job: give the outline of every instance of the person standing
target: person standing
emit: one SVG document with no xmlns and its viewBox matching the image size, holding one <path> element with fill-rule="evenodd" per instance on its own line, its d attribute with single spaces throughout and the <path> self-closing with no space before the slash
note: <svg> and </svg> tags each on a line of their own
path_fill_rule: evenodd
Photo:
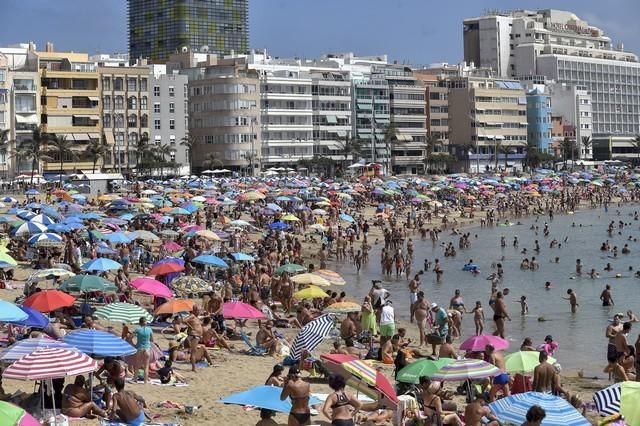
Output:
<svg viewBox="0 0 640 426">
<path fill-rule="evenodd" d="M 149 375 L 149 363 L 150 359 L 151 343 L 153 340 L 153 332 L 151 328 L 146 325 L 146 319 L 142 316 L 139 320 L 139 327 L 134 332 L 136 337 L 137 361 L 137 367 L 138 371 L 142 368 L 144 372 L 143 378 L 145 385 L 148 381 Z"/>
<path fill-rule="evenodd" d="M 437 354 L 436 353 L 436 346 L 445 342 L 446 337 L 449 333 L 449 320 L 447 312 L 444 308 L 439 307 L 437 303 L 431 303 L 431 311 L 434 317 L 434 324 L 433 331 L 434 333 L 431 337 L 432 341 L 431 342 L 433 355 Z"/>
<path fill-rule="evenodd" d="M 615 305 L 614 301 L 612 297 L 611 287 L 608 283 L 605 288 L 602 292 L 600 296 L 600 300 L 602 301 L 602 306 L 604 307 L 613 306 Z"/>
<path fill-rule="evenodd" d="M 362 405 L 354 395 L 345 391 L 346 382 L 343 376 L 331 374 L 328 381 L 330 387 L 334 392 L 328 396 L 323 406 L 322 411 L 325 416 L 332 421 L 331 425 L 342 426 L 355 426 L 353 419 L 352 409 L 358 411 Z"/>
<path fill-rule="evenodd" d="M 381 337 L 380 340 L 381 346 L 395 334 L 395 314 L 394 309 L 390 300 L 388 300 L 382 309 L 380 319 L 380 333 Z"/>
<path fill-rule="evenodd" d="M 534 368 L 533 383 L 533 390 L 537 392 L 552 393 L 557 373 L 555 368 L 547 362 L 548 356 L 546 352 L 542 351 L 539 354 L 539 365 Z"/>
<path fill-rule="evenodd" d="M 417 300 L 417 293 L 419 289 L 420 283 L 420 275 L 416 273 L 414 277 L 408 284 L 410 300 L 410 322 L 413 323 L 414 317 L 414 307 Z"/>
<path fill-rule="evenodd" d="M 505 337 L 505 319 L 511 320 L 508 314 L 504 300 L 504 296 L 502 292 L 497 292 L 495 302 L 493 306 L 494 312 L 493 318 L 496 325 L 496 330 L 493 334 L 494 336 L 498 336 L 504 339 Z"/>
<path fill-rule="evenodd" d="M 361 327 L 362 331 L 369 332 L 372 337 L 378 334 L 377 325 L 375 314 L 373 307 L 371 303 L 371 297 L 367 295 L 364 299 L 361 309 Z M 371 337 L 370 342 L 374 341 Z"/>
<path fill-rule="evenodd" d="M 567 289 L 567 293 L 569 297 L 563 297 L 563 299 L 570 301 L 571 311 L 574 315 L 575 314 L 577 310 L 577 306 L 579 306 L 579 304 L 577 300 L 577 296 L 576 292 L 572 289 Z"/>
<path fill-rule="evenodd" d="M 310 385 L 300 377 L 300 372 L 297 366 L 292 366 L 289 370 L 288 374 L 284 381 L 282 390 L 280 396 L 281 400 L 291 399 L 292 407 L 289 415 L 288 422 L 288 426 L 302 426 L 309 425 L 311 417 L 309 405 L 310 391 Z"/>
</svg>

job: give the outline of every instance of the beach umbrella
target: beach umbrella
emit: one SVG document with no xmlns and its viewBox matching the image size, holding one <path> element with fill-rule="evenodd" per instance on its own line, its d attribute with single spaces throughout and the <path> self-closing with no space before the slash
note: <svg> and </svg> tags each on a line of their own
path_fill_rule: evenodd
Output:
<svg viewBox="0 0 640 426">
<path fill-rule="evenodd" d="M 164 243 L 162 247 L 166 250 L 170 252 L 175 252 L 181 250 L 183 247 L 179 244 L 173 241 L 169 241 L 169 242 Z"/>
<path fill-rule="evenodd" d="M 114 232 L 110 234 L 105 234 L 105 239 L 110 242 L 116 244 L 127 244 L 131 242 L 131 239 L 123 233 L 121 232 Z"/>
<path fill-rule="evenodd" d="M 347 214 L 343 213 L 342 212 L 339 216 L 341 220 L 343 220 L 350 223 L 354 223 L 355 221 L 355 219 L 351 216 Z"/>
<path fill-rule="evenodd" d="M 640 424 L 640 382 L 625 381 L 625 382 L 620 383 L 621 388 L 620 405 L 620 412 L 624 417 L 625 422 L 629 425 L 636 425 Z"/>
<path fill-rule="evenodd" d="M 425 377 L 430 377 L 439 369 L 455 361 L 449 358 L 441 358 L 437 360 L 425 359 L 421 359 L 411 363 L 406 366 L 399 371 L 395 379 L 400 382 L 418 384 L 420 377 L 427 376 Z"/>
<path fill-rule="evenodd" d="M 183 208 L 179 207 L 175 207 L 168 212 L 168 214 L 173 215 L 189 215 L 192 213 L 187 210 Z"/>
<path fill-rule="evenodd" d="M 158 236 L 149 231 L 142 230 L 138 230 L 129 234 L 128 237 L 132 240 L 133 240 L 156 241 L 160 239 Z"/>
<path fill-rule="evenodd" d="M 250 406 L 282 413 L 290 413 L 292 406 L 290 399 L 282 400 L 280 398 L 282 388 L 273 386 L 260 385 L 245 391 L 233 394 L 223 398 L 220 401 L 221 403 L 245 406 Z M 317 397 L 311 396 L 309 400 L 309 406 L 322 403 Z"/>
<path fill-rule="evenodd" d="M 327 293 L 318 287 L 313 285 L 311 285 L 304 289 L 298 291 L 293 294 L 293 298 L 300 300 L 305 299 L 323 298 L 328 297 Z"/>
<path fill-rule="evenodd" d="M 220 241 L 222 240 L 219 235 L 218 235 L 214 232 L 210 230 L 197 230 L 194 235 L 213 241 Z"/>
<path fill-rule="evenodd" d="M 317 275 L 323 278 L 333 285 L 344 285 L 347 283 L 342 276 L 336 272 L 326 269 L 321 269 L 313 272 L 314 275 Z"/>
<path fill-rule="evenodd" d="M 2 268 L 17 266 L 17 261 L 14 259 L 5 251 L 0 250 L 0 264 Z M 5 248 L 2 250 L 6 250 L 6 246 Z"/>
<path fill-rule="evenodd" d="M 253 261 L 257 260 L 252 256 L 244 253 L 237 252 L 239 253 L 231 253 L 231 255 L 235 261 Z"/>
<path fill-rule="evenodd" d="M 264 319 L 265 317 L 263 312 L 250 305 L 246 303 L 240 302 L 227 302 L 223 304 L 223 314 L 224 318 L 235 319 Z"/>
<path fill-rule="evenodd" d="M 6 196 L 7 197 L 3 197 L 0 201 L 7 203 L 14 203 L 18 200 L 12 197 Z"/>
<path fill-rule="evenodd" d="M 251 227 L 254 225 L 252 225 L 248 222 L 244 220 L 234 220 L 228 223 L 230 224 L 230 225 L 242 227 Z"/>
<path fill-rule="evenodd" d="M 394 388 L 384 374 L 379 371 L 370 364 L 364 360 L 354 360 L 343 363 L 342 366 L 347 372 L 361 380 L 368 385 L 373 387 L 392 402 L 397 404 L 398 400 L 397 395 Z"/>
<path fill-rule="evenodd" d="M 59 309 L 72 306 L 76 300 L 73 296 L 58 290 L 46 290 L 34 293 L 26 299 L 24 300 L 23 305 L 33 308 L 43 313 L 53 312 Z"/>
<path fill-rule="evenodd" d="M 303 351 L 312 352 L 322 343 L 323 339 L 329 335 L 334 326 L 334 320 L 330 315 L 326 314 L 311 321 L 304 326 L 296 336 L 293 341 L 291 346 L 290 355 L 293 360 L 299 360 Z"/>
<path fill-rule="evenodd" d="M 136 348 L 121 338 L 110 333 L 103 331 L 91 329 L 80 329 L 82 330 L 73 331 L 65 335 L 62 340 L 66 343 L 76 348 L 87 355 L 100 357 L 113 356 L 124 356 L 131 355 L 137 352 Z"/>
<path fill-rule="evenodd" d="M 16 236 L 32 235 L 35 234 L 46 232 L 47 226 L 43 224 L 36 222 L 25 222 L 16 228 L 13 234 Z"/>
<path fill-rule="evenodd" d="M 33 196 L 38 195 L 41 193 L 35 189 L 32 188 L 25 191 L 25 195 Z"/>
<path fill-rule="evenodd" d="M 163 230 L 158 233 L 161 235 L 167 238 L 174 238 L 179 236 L 180 234 L 177 232 L 170 229 L 166 229 L 168 230 Z"/>
<path fill-rule="evenodd" d="M 301 220 L 296 216 L 290 213 L 285 215 L 281 218 L 281 220 L 285 221 L 289 221 L 296 222 Z"/>
<path fill-rule="evenodd" d="M 17 342 L 0 352 L 0 361 L 7 362 L 13 362 L 31 353 L 41 349 L 54 348 L 63 349 L 73 351 L 77 351 L 76 348 L 64 342 L 47 337 L 39 337 L 37 338 L 29 338 L 21 340 Z"/>
<path fill-rule="evenodd" d="M 96 258 L 82 265 L 81 269 L 88 271 L 98 271 L 103 272 L 105 271 L 121 269 L 122 265 L 116 261 L 106 258 Z"/>
<path fill-rule="evenodd" d="M 34 272 L 28 277 L 28 281 L 38 281 L 56 278 L 62 279 L 66 279 L 75 276 L 75 274 L 69 270 L 61 268 L 49 268 L 47 269 L 39 270 Z"/>
<path fill-rule="evenodd" d="M 527 393 L 515 394 L 498 400 L 490 404 L 489 407 L 495 416 L 501 421 L 507 423 L 521 424 L 526 422 L 526 414 L 531 406 L 536 405 L 542 407 L 545 411 L 546 415 L 541 424 L 543 426 L 587 426 L 592 424 L 585 418 L 568 402 L 564 399 L 553 395 L 536 392 L 525 392 Z"/>
<path fill-rule="evenodd" d="M 22 310 L 14 304 L 10 302 L 0 299 L 0 322 L 9 322 L 22 321 L 27 320 L 28 314 Z"/>
<path fill-rule="evenodd" d="M 147 273 L 147 275 L 151 275 L 156 276 L 169 274 L 184 271 L 184 266 L 178 263 L 172 262 L 163 262 L 165 263 L 160 263 L 153 266 Z"/>
<path fill-rule="evenodd" d="M 192 262 L 199 263 L 225 269 L 228 268 L 228 264 L 222 259 L 214 255 L 200 255 L 191 260 Z"/>
<path fill-rule="evenodd" d="M 30 414 L 22 408 L 16 405 L 4 401 L 0 401 L 0 418 L 3 426 L 41 426 L 40 422 Z"/>
<path fill-rule="evenodd" d="M 30 218 L 31 223 L 32 222 L 37 222 L 46 225 L 50 225 L 55 223 L 55 220 L 54 220 L 50 217 L 44 214 L 39 214 Z"/>
<path fill-rule="evenodd" d="M 78 352 L 70 350 L 57 348 L 46 348 L 37 350 L 21 358 L 5 369 L 2 375 L 5 379 L 28 380 L 39 380 L 59 378 L 84 374 L 94 372 L 98 367 L 97 362 L 88 356 Z"/>
<path fill-rule="evenodd" d="M 98 318 L 109 321 L 131 323 L 137 323 L 141 317 L 146 318 L 148 322 L 153 320 L 152 315 L 143 308 L 133 304 L 122 302 L 118 302 L 105 305 L 97 309 L 94 314 Z"/>
<path fill-rule="evenodd" d="M 298 284 L 302 284 L 320 286 L 329 286 L 332 284 L 328 280 L 318 275 L 310 273 L 303 273 L 303 274 L 292 276 L 292 281 Z"/>
<path fill-rule="evenodd" d="M 27 241 L 29 245 L 33 245 L 39 242 L 46 241 L 62 242 L 62 238 L 60 235 L 53 233 L 44 232 L 42 233 L 38 233 L 31 236 Z"/>
<path fill-rule="evenodd" d="M 259 192 L 255 191 L 251 191 L 243 194 L 240 194 L 238 198 L 243 201 L 252 201 L 261 200 L 266 198 L 265 195 Z"/>
<path fill-rule="evenodd" d="M 165 284 L 150 277 L 140 277 L 130 282 L 130 286 L 141 292 L 146 293 L 152 295 L 156 297 L 171 298 L 173 297 L 173 293 Z"/>
<path fill-rule="evenodd" d="M 484 352 L 487 345 L 491 345 L 497 350 L 502 350 L 507 349 L 509 345 L 508 341 L 498 336 L 487 335 L 471 336 L 461 344 L 460 349 L 472 352 Z"/>
<path fill-rule="evenodd" d="M 330 305 L 322 311 L 328 313 L 345 313 L 360 312 L 362 307 L 358 303 L 350 302 L 338 302 Z"/>
<path fill-rule="evenodd" d="M 27 318 L 23 320 L 15 321 L 6 321 L 9 323 L 22 326 L 42 329 L 46 327 L 50 322 L 48 318 L 38 311 L 32 308 L 25 306 L 19 306 L 18 308 L 27 314 Z M 2 309 L 2 305 L 0 305 L 0 309 Z"/>
<path fill-rule="evenodd" d="M 182 276 L 172 281 L 171 284 L 174 290 L 183 293 L 197 293 L 206 292 L 211 290 L 211 285 L 206 281 L 200 278 L 192 276 Z"/>
<path fill-rule="evenodd" d="M 169 314 L 174 315 L 178 313 L 185 312 L 191 312 L 193 308 L 193 301 L 189 300 L 181 299 L 173 299 L 161 305 L 154 311 L 154 315 Z"/>
<path fill-rule="evenodd" d="M 608 416 L 620 413 L 621 388 L 620 383 L 616 383 L 606 388 L 595 392 L 594 391 L 593 397 L 598 413 L 602 416 Z"/>
<path fill-rule="evenodd" d="M 306 270 L 304 266 L 293 263 L 289 263 L 283 265 L 279 267 L 274 271 L 275 275 L 280 275 L 284 272 L 291 273 L 289 274 L 295 273 L 302 272 Z"/>
<path fill-rule="evenodd" d="M 59 289 L 68 292 L 79 292 L 84 293 L 93 291 L 112 292 L 116 292 L 117 288 L 115 284 L 99 276 L 83 274 L 81 275 L 77 275 L 63 282 Z"/>
<path fill-rule="evenodd" d="M 508 373 L 518 373 L 522 374 L 534 372 L 535 367 L 539 365 L 539 351 L 519 351 L 514 353 L 510 354 L 505 357 L 505 368 Z M 555 364 L 556 360 L 550 356 L 547 361 L 551 364 Z"/>
<path fill-rule="evenodd" d="M 469 379 L 475 379 L 489 377 L 493 377 L 501 374 L 503 372 L 495 366 L 483 360 L 469 359 L 460 359 L 442 367 L 433 373 L 432 379 L 440 381 L 463 381 Z"/>
<path fill-rule="evenodd" d="M 274 222 L 268 225 L 269 228 L 273 230 L 281 230 L 288 229 L 289 227 L 289 225 L 282 222 L 276 221 L 278 222 Z"/>
</svg>

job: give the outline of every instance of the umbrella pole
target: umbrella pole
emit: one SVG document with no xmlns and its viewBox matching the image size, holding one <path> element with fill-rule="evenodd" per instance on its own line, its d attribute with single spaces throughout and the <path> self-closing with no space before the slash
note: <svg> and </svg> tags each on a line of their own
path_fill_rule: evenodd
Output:
<svg viewBox="0 0 640 426">
<path fill-rule="evenodd" d="M 49 379 L 49 386 L 51 387 L 52 395 L 52 402 L 53 412 L 54 420 L 56 415 L 55 396 L 55 391 L 53 388 L 52 379 Z M 55 419 L 53 423 L 57 425 L 57 421 Z"/>
</svg>

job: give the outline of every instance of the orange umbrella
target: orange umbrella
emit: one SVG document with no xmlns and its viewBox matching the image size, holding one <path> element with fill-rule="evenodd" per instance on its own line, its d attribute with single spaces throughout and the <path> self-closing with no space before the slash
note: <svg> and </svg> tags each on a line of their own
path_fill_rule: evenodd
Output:
<svg viewBox="0 0 640 426">
<path fill-rule="evenodd" d="M 165 303 L 161 305 L 154 311 L 154 315 L 167 314 L 174 314 L 182 312 L 188 312 L 192 311 L 193 307 L 193 301 L 189 300 L 181 299 L 175 299 Z"/>
</svg>

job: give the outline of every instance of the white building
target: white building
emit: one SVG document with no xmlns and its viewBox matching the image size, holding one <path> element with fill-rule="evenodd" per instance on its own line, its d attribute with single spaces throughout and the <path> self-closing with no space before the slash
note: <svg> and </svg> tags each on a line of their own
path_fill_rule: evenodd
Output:
<svg viewBox="0 0 640 426">
<path fill-rule="evenodd" d="M 591 140 L 593 135 L 592 114 L 592 103 L 591 96 L 585 87 L 578 87 L 564 83 L 547 84 L 554 115 L 563 117 L 565 123 L 575 127 L 576 145 L 581 159 L 591 159 L 593 154 L 593 144 Z M 584 139 L 588 137 L 590 142 L 586 147 L 583 143 Z"/>
<path fill-rule="evenodd" d="M 570 12 L 548 9 L 536 11 L 494 12 L 486 16 L 464 20 L 464 48 L 466 61 L 494 68 L 500 75 L 512 77 L 530 75 L 543 75 L 558 82 L 573 85 L 586 90 L 591 94 L 593 106 L 593 134 L 615 134 L 624 135 L 640 133 L 640 64 L 636 55 L 624 51 L 622 44 L 615 47 L 609 37 L 600 29 L 590 25 Z"/>
</svg>

